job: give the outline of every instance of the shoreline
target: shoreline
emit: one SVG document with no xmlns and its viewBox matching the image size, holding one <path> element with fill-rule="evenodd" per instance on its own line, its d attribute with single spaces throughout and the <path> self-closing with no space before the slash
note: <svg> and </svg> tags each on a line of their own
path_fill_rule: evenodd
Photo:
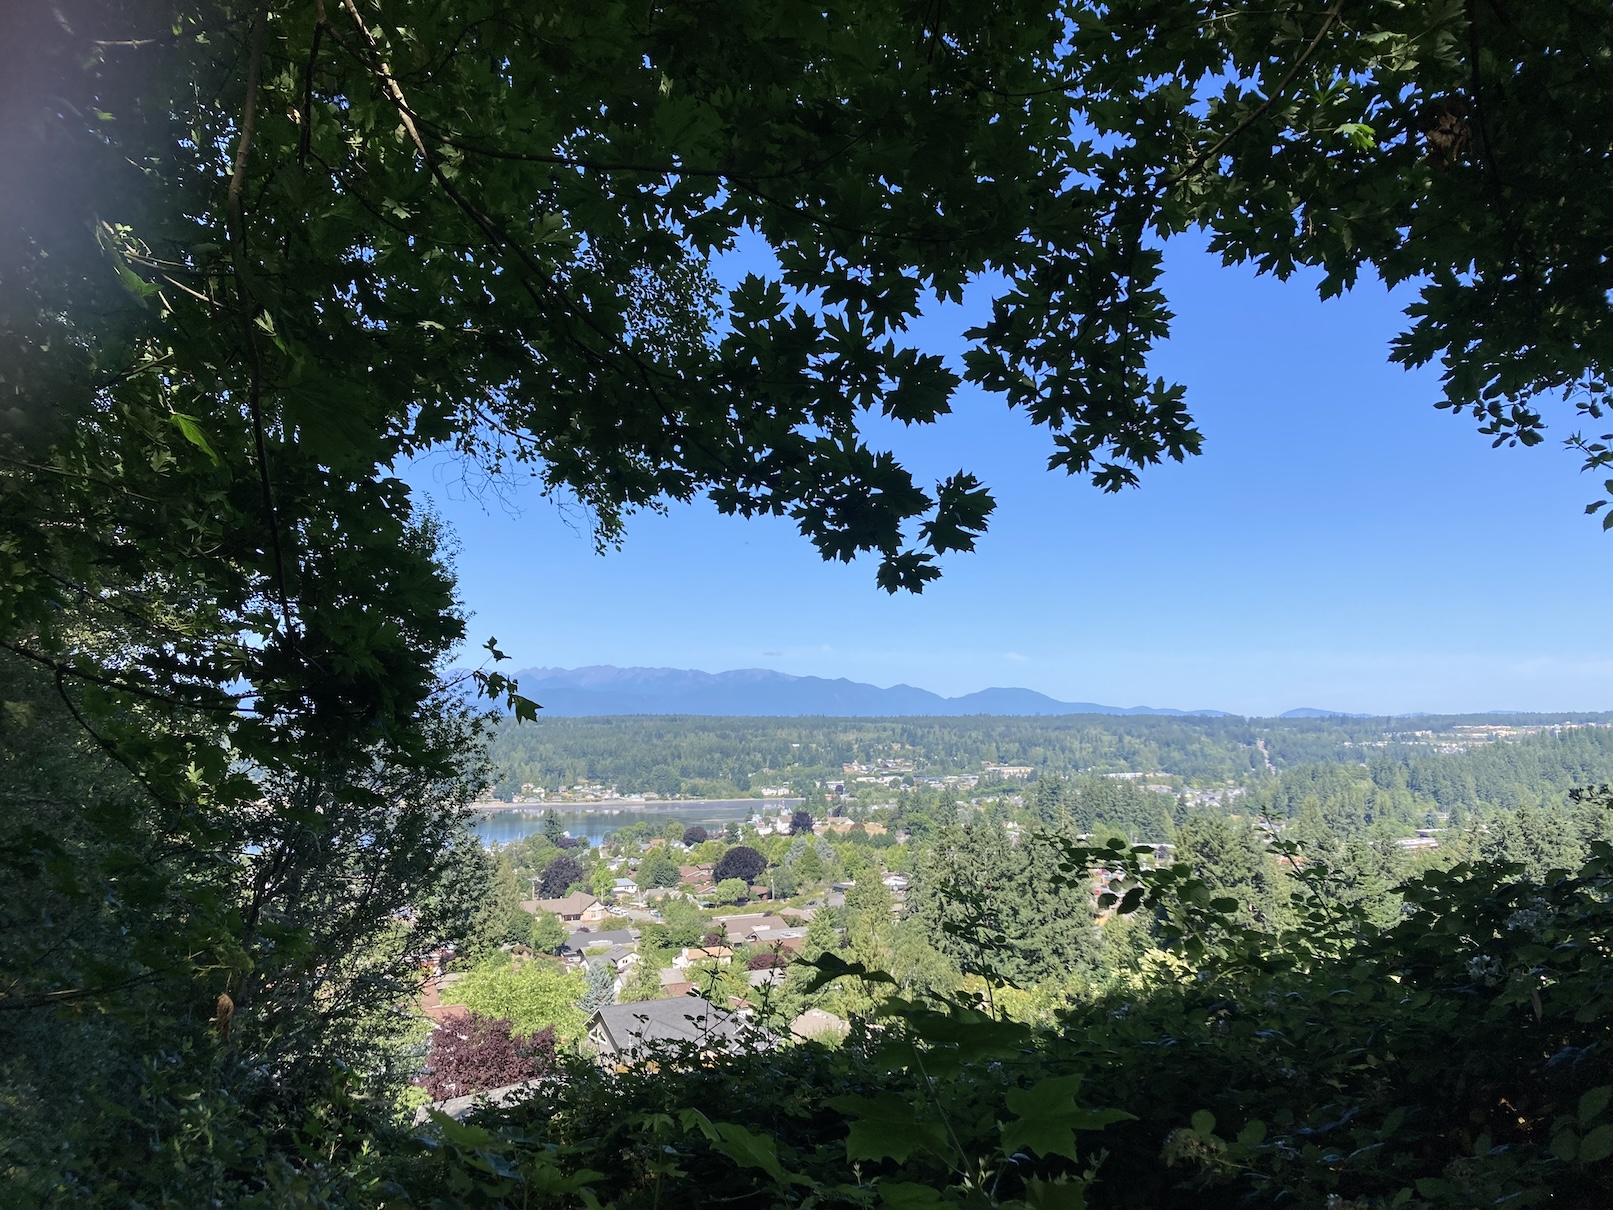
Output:
<svg viewBox="0 0 1613 1210">
<path fill-rule="evenodd" d="M 505 812 L 525 812 L 541 814 L 553 810 L 559 813 L 571 813 L 607 810 L 613 813 L 654 811 L 665 808 L 716 807 L 775 804 L 779 807 L 792 809 L 805 800 L 798 798 L 734 798 L 730 799 L 670 799 L 645 801 L 628 799 L 605 799 L 580 802 L 508 803 L 495 801 L 471 803 L 469 808 L 473 813 L 490 815 Z"/>
</svg>

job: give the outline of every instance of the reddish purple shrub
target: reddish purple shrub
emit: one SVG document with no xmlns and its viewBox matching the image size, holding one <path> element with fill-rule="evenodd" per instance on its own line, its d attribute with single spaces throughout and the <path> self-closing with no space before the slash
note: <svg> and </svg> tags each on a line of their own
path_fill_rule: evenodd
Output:
<svg viewBox="0 0 1613 1210">
<path fill-rule="evenodd" d="M 584 872 L 580 863 L 576 859 L 565 853 L 561 853 L 552 859 L 540 874 L 538 888 L 539 899 L 555 899 L 565 897 L 571 884 L 583 881 Z"/>
<path fill-rule="evenodd" d="M 747 969 L 752 971 L 787 966 L 789 960 L 784 954 L 776 950 L 771 950 L 755 954 L 747 960 Z"/>
<path fill-rule="evenodd" d="M 519 1083 L 551 1071 L 555 1058 L 555 1035 L 552 1026 L 521 1040 L 512 1036 L 512 1021 L 473 1015 L 447 1019 L 432 1035 L 427 1072 L 420 1082 L 435 1102 Z"/>
<path fill-rule="evenodd" d="M 737 845 L 725 852 L 712 872 L 712 880 L 719 883 L 730 878 L 737 878 L 748 884 L 755 881 L 765 870 L 767 865 L 766 858 L 754 848 L 744 845 Z"/>
</svg>

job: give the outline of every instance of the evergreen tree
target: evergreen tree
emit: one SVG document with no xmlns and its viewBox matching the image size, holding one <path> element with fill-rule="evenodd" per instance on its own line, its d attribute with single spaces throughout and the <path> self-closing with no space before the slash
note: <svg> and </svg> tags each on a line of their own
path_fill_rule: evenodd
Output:
<svg viewBox="0 0 1613 1210">
<path fill-rule="evenodd" d="M 1584 859 L 1585 854 L 1576 820 L 1569 811 L 1557 808 L 1542 808 L 1524 803 L 1512 811 L 1491 811 L 1486 818 L 1487 834 L 1480 847 L 1485 859 L 1517 863 L 1523 867 L 1524 876 L 1534 881 L 1541 881 L 1550 870 L 1576 870 Z"/>
<path fill-rule="evenodd" d="M 871 872 L 859 878 L 848 893 L 840 917 L 844 925 L 844 937 L 840 956 L 871 971 L 891 973 L 895 965 L 893 903 L 889 889 Z M 865 1014 L 874 1009 L 890 987 L 850 976 L 837 981 L 825 1007 L 843 1017 Z"/>
<path fill-rule="evenodd" d="M 515 872 L 514 863 L 509 851 L 502 848 L 486 858 L 490 890 L 474 925 L 466 950 L 474 956 L 485 956 L 504 944 L 525 943 L 529 938 L 531 928 L 527 915 L 521 908 L 522 894 Z"/>
<path fill-rule="evenodd" d="M 586 990 L 579 1003 L 579 1007 L 584 1016 L 590 1019 L 601 1009 L 614 1003 L 615 973 L 611 966 L 602 960 L 596 960 L 587 968 L 587 983 Z"/>
<path fill-rule="evenodd" d="M 830 995 L 829 984 L 810 994 L 804 989 L 816 978 L 817 971 L 810 964 L 826 953 L 840 953 L 841 937 L 836 927 L 834 914 L 828 909 L 818 909 L 808 924 L 806 936 L 787 972 L 776 1001 L 780 1013 L 791 1018 L 811 1007 L 825 1007 Z"/>
<path fill-rule="evenodd" d="M 916 863 L 907 902 L 910 917 L 924 925 L 938 950 L 955 960 L 965 973 L 979 974 L 992 981 L 1028 988 L 1045 979 L 1061 979 L 1092 967 L 1098 946 L 1092 898 L 1086 879 L 1064 872 L 1062 838 L 1044 831 L 1026 831 L 1015 844 L 1002 829 L 983 822 L 947 828 Z"/>
<path fill-rule="evenodd" d="M 1328 827 L 1322 813 L 1319 798 L 1313 794 L 1306 796 L 1300 806 L 1298 815 L 1285 833 L 1285 837 L 1300 845 L 1306 854 L 1324 858 L 1330 857 L 1337 851 L 1339 842 L 1337 837 Z"/>
<path fill-rule="evenodd" d="M 1193 814 L 1175 833 L 1176 860 L 1188 862 L 1196 875 L 1216 894 L 1237 899 L 1243 912 L 1253 921 L 1274 927 L 1287 918 L 1287 892 L 1262 836 L 1246 821 L 1200 813 Z"/>
</svg>

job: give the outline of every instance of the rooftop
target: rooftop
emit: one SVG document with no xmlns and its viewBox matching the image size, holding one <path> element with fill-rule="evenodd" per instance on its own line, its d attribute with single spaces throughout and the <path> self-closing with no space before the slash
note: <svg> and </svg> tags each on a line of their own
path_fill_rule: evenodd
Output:
<svg viewBox="0 0 1613 1210">
<path fill-rule="evenodd" d="M 607 1006 L 595 1014 L 589 1034 L 602 1052 L 620 1054 L 658 1043 L 715 1041 L 728 1049 L 745 1027 L 740 1019 L 696 996 L 686 994 L 673 998 Z"/>
</svg>

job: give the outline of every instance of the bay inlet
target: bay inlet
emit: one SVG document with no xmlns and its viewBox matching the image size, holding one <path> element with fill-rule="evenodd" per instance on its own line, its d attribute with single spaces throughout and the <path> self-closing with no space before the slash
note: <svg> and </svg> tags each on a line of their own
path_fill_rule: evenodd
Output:
<svg viewBox="0 0 1613 1210">
<path fill-rule="evenodd" d="M 487 803 L 473 804 L 472 826 L 484 845 L 506 844 L 542 830 L 545 818 L 552 810 L 567 834 L 595 846 L 617 829 L 645 820 L 662 824 L 674 820 L 686 826 L 698 825 L 717 831 L 731 822 L 743 822 L 758 812 L 771 815 L 794 809 L 803 800 L 795 798 L 746 798 L 742 799 L 639 801 L 603 801 L 596 803 L 567 803 L 554 805 Z"/>
</svg>

